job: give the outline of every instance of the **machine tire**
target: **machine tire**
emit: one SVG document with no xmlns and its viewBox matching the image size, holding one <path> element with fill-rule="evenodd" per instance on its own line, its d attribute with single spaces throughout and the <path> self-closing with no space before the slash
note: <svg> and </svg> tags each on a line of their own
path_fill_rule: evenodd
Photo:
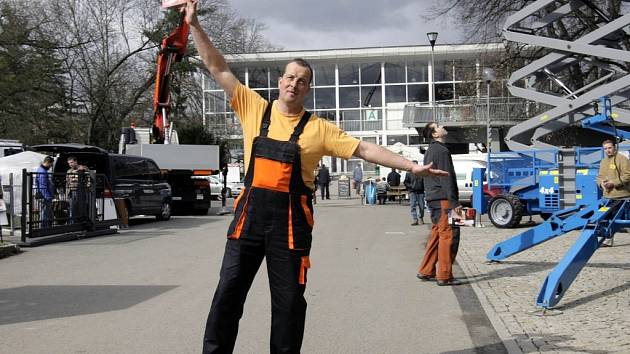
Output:
<svg viewBox="0 0 630 354">
<path fill-rule="evenodd" d="M 156 219 L 159 221 L 166 221 L 170 219 L 171 217 L 172 208 L 171 207 L 171 203 L 168 201 L 164 201 L 161 206 L 160 213 L 156 215 Z"/>
<path fill-rule="evenodd" d="M 493 225 L 498 228 L 512 228 L 518 226 L 522 218 L 523 208 L 522 204 L 516 195 L 507 193 L 499 195 L 491 199 L 488 204 L 488 216 Z"/>
</svg>

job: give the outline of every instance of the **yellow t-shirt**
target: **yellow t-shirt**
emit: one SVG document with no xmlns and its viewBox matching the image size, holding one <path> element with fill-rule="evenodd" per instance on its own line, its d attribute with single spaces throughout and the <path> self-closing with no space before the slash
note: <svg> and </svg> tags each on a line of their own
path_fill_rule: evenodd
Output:
<svg viewBox="0 0 630 354">
<path fill-rule="evenodd" d="M 349 159 L 358 147 L 360 141 L 340 129 L 334 124 L 312 114 L 297 142 L 301 149 L 302 177 L 307 186 L 314 189 L 314 171 L 321 158 L 325 155 Z M 244 138 L 244 148 L 245 168 L 247 172 L 254 137 L 259 135 L 263 115 L 268 102 L 259 95 L 240 83 L 234 90 L 231 105 L 241 122 Z M 268 133 L 268 137 L 280 141 L 288 141 L 305 110 L 295 115 L 284 115 L 278 111 L 274 103 L 271 112 L 271 122 Z"/>
</svg>

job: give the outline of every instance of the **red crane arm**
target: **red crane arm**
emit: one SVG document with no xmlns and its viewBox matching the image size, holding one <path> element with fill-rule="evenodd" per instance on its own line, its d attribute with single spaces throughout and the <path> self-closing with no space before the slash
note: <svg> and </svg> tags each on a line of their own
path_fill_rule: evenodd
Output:
<svg viewBox="0 0 630 354">
<path fill-rule="evenodd" d="M 186 13 L 182 11 L 178 26 L 167 37 L 162 40 L 161 47 L 157 60 L 156 78 L 153 104 L 154 114 L 154 127 L 159 128 L 159 137 L 155 137 L 156 141 L 161 142 L 168 141 L 166 130 L 170 125 L 169 117 L 170 109 L 170 83 L 171 69 L 174 63 L 181 61 L 186 52 L 190 27 L 188 23 L 184 20 Z"/>
</svg>

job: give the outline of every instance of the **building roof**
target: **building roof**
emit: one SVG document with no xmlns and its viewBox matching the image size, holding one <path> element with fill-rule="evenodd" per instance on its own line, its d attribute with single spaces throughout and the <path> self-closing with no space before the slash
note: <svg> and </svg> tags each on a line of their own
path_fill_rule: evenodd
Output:
<svg viewBox="0 0 630 354">
<path fill-rule="evenodd" d="M 412 58 L 420 56 L 427 56 L 431 54 L 431 47 L 428 45 L 420 46 L 402 46 L 380 47 L 354 48 L 311 50 L 265 52 L 242 54 L 231 54 L 225 56 L 227 61 L 232 64 L 258 62 L 256 63 L 269 62 L 283 62 L 298 57 L 311 61 L 355 61 L 358 59 L 364 59 L 372 57 L 381 59 L 388 58 L 399 60 L 406 57 Z M 504 51 L 504 45 L 501 43 L 487 43 L 485 44 L 452 44 L 436 45 L 434 48 L 434 55 L 436 59 L 441 59 L 447 56 L 450 58 L 457 57 L 457 58 L 476 57 L 482 52 L 491 52 Z"/>
</svg>

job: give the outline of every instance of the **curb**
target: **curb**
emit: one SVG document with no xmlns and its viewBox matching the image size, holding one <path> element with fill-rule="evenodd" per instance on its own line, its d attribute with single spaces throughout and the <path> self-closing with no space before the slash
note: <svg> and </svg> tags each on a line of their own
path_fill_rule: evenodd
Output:
<svg viewBox="0 0 630 354">
<path fill-rule="evenodd" d="M 494 328 L 497 334 L 502 341 L 509 354 L 522 354 L 524 353 L 515 338 L 511 336 L 504 322 L 496 312 L 488 300 L 484 291 L 476 282 L 469 282 L 490 322 Z M 474 272 L 470 268 L 469 264 L 460 258 L 456 261 L 467 277 L 471 277 L 474 276 Z"/>
</svg>

